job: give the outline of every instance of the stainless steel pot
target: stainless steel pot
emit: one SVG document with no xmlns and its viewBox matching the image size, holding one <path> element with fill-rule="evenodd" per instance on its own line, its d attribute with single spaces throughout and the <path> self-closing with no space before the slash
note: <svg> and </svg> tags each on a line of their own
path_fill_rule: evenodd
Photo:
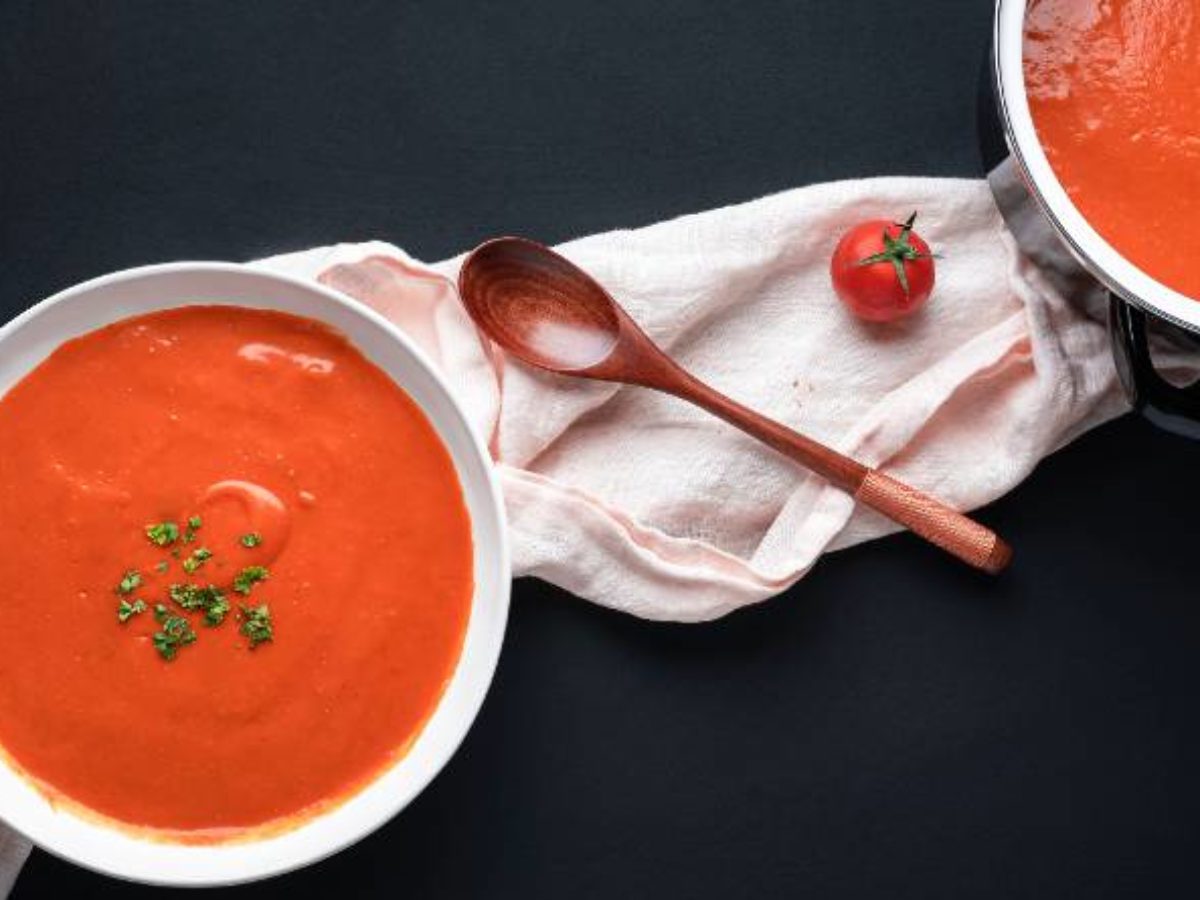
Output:
<svg viewBox="0 0 1200 900">
<path fill-rule="evenodd" d="M 1097 282 L 1107 292 L 1108 314 L 1114 357 L 1120 381 L 1134 409 L 1169 431 L 1200 439 L 1200 383 L 1181 388 L 1167 381 L 1154 366 L 1147 331 L 1150 320 L 1195 339 L 1200 333 L 1200 298 L 1192 299 L 1171 289 L 1128 261 L 1119 251 L 1101 237 L 1072 202 L 1055 175 L 1036 134 L 1026 92 L 1023 65 L 1023 31 L 1028 0 L 997 0 L 994 26 L 993 73 L 996 100 L 1011 158 L 991 177 L 1002 210 L 1008 204 L 1008 217 L 1023 247 L 1044 255 L 1064 249 L 1086 275 L 1065 288 L 1086 294 Z M 1039 222 L 1022 221 L 1006 192 L 1011 193 L 1015 185 L 1023 185 L 1042 215 Z M 1059 246 L 1047 247 L 1048 240 Z"/>
</svg>

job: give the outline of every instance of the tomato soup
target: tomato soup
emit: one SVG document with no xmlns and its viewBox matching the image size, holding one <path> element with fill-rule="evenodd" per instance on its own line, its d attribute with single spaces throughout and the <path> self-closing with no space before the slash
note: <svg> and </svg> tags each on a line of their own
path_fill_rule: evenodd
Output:
<svg viewBox="0 0 1200 900">
<path fill-rule="evenodd" d="M 1192 248 L 1200 242 L 1200 220 L 1195 211 L 1200 194 L 1200 0 L 1031 0 L 1027 12 L 1024 51 L 1026 84 L 1034 123 L 1050 162 L 1067 193 L 1096 230 L 1129 260 L 1159 281 L 1191 297 L 1200 299 L 1200 268 L 1194 262 Z"/>
<path fill-rule="evenodd" d="M 0 747 L 7 758 L 55 801 L 176 840 L 224 840 L 291 826 L 349 796 L 403 753 L 434 709 L 459 657 L 473 593 L 471 529 L 453 462 L 416 403 L 342 337 L 314 320 L 246 308 L 194 306 L 127 319 L 66 343 L 0 399 L 0 576 L 5 627 L 0 628 Z"/>
</svg>

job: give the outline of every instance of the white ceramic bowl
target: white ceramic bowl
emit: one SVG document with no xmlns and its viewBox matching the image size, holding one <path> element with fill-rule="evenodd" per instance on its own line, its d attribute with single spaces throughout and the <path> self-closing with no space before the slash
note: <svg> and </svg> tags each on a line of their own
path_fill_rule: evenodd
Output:
<svg viewBox="0 0 1200 900">
<path fill-rule="evenodd" d="M 253 842 L 206 846 L 192 846 L 144 840 L 54 807 L 22 777 L 0 761 L 0 818 L 45 849 L 75 863 L 117 877 L 164 885 L 197 886 L 244 882 L 288 871 L 324 858 L 375 830 L 406 806 L 438 772 L 456 750 L 476 716 L 491 681 L 502 643 L 507 616 L 511 576 L 502 502 L 489 456 L 441 378 L 410 340 L 370 309 L 319 286 L 240 265 L 217 263 L 177 263 L 128 270 L 92 280 L 51 297 L 0 328 L 0 396 L 64 341 L 122 318 L 168 308 L 196 304 L 232 305 L 279 310 L 319 320 L 341 331 L 420 405 L 452 456 L 465 497 L 472 527 L 475 589 L 461 657 L 438 706 L 407 754 L 346 802 L 290 831 Z"/>
</svg>

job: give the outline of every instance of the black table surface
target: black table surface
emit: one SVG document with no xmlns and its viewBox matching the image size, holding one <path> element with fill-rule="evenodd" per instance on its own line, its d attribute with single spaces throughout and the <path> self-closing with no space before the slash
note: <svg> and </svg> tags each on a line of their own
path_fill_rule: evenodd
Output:
<svg viewBox="0 0 1200 900">
<path fill-rule="evenodd" d="M 243 896 L 589 897 L 1090 897 L 1194 895 L 1200 788 L 1197 774 L 1200 606 L 1190 564 L 1200 497 L 1196 447 L 1128 418 L 1101 428 L 1044 462 L 1029 480 L 981 515 L 1017 546 L 1017 565 L 999 581 L 979 577 L 903 535 L 830 556 L 800 585 L 769 603 L 706 626 L 653 625 L 601 610 L 539 582 L 518 581 L 504 655 L 489 699 L 463 747 L 441 776 L 398 818 L 359 845 L 302 872 L 235 890 Z M 112 269 L 174 259 L 240 259 L 338 241 L 385 238 L 428 260 L 444 258 L 496 233 L 521 233 L 549 241 L 641 224 L 822 180 L 883 174 L 979 176 L 978 87 L 990 35 L 991 0 L 928 0 L 900 5 L 871 0 L 648 0 L 457 2 L 0 2 L 0 313 L 7 318 L 59 288 Z M 102 878 L 35 850 L 13 896 L 147 896 L 157 891 Z"/>
</svg>

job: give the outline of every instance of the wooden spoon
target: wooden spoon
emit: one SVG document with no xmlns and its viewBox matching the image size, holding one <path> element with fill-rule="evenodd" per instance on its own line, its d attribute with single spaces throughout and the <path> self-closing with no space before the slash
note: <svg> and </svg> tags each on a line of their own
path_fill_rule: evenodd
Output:
<svg viewBox="0 0 1200 900">
<path fill-rule="evenodd" d="M 466 258 L 459 276 L 460 295 L 476 324 L 508 353 L 531 365 L 557 373 L 655 388 L 692 402 L 803 465 L 851 495 L 972 566 L 994 574 L 1006 568 L 1013 551 L 995 533 L 939 501 L 757 413 L 720 394 L 682 369 L 649 339 L 621 307 L 594 279 L 548 247 L 525 239 L 506 237 L 484 242 Z"/>
</svg>

